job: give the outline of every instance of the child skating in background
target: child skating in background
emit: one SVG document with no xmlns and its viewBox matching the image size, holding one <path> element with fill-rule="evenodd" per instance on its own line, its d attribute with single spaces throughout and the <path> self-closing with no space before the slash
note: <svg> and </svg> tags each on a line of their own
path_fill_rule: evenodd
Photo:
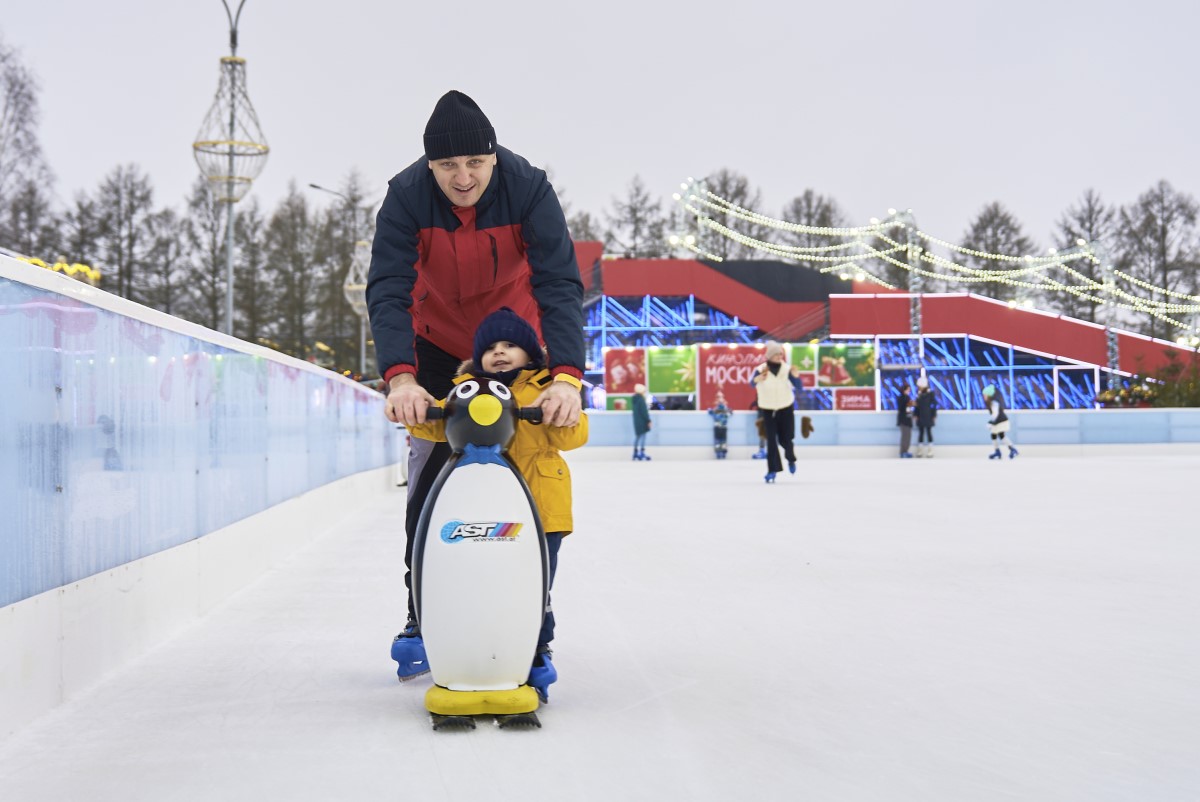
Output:
<svg viewBox="0 0 1200 802">
<path fill-rule="evenodd" d="M 553 586 L 562 539 L 573 531 L 571 480 L 568 465 L 559 452 L 584 446 L 588 438 L 588 418 L 582 413 L 577 425 L 570 427 L 542 426 L 520 421 L 506 453 L 528 485 L 542 523 L 547 545 L 549 588 Z M 454 381 L 456 386 L 467 380 L 480 377 L 501 382 L 511 388 L 515 406 L 531 406 L 553 379 L 546 368 L 545 355 L 532 326 L 505 306 L 485 318 L 475 333 L 473 359 L 462 364 Z M 550 644 L 554 637 L 555 618 L 548 600 L 528 683 L 546 701 L 549 685 L 558 678 L 551 659 Z M 410 427 L 411 436 L 437 441 L 445 441 L 445 421 L 437 420 Z M 437 404 L 444 407 L 444 399 Z"/>
<path fill-rule="evenodd" d="M 1006 437 L 1010 427 L 1010 422 L 1005 412 L 1005 406 L 1001 395 L 994 385 L 987 385 L 982 392 L 988 407 L 990 431 L 995 450 L 989 455 L 989 459 L 1002 459 L 1002 447 L 1007 445 L 1010 459 L 1015 458 L 1019 453 L 1011 439 Z"/>
<path fill-rule="evenodd" d="M 714 397 L 714 404 L 708 409 L 708 413 L 713 420 L 714 451 L 717 459 L 725 459 L 727 454 L 727 432 L 728 422 L 732 414 L 732 410 L 726 402 L 723 392 L 717 391 Z"/>
<path fill-rule="evenodd" d="M 916 457 L 933 458 L 933 428 L 936 423 L 937 410 L 936 397 L 929 385 L 927 377 L 922 376 L 917 379 L 918 392 L 915 402 L 914 418 L 918 431 L 918 444 L 916 450 Z"/>
<path fill-rule="evenodd" d="M 647 387 L 641 383 L 635 385 L 634 393 L 631 397 L 631 407 L 633 418 L 633 424 L 635 437 L 633 455 L 633 460 L 648 461 L 652 459 L 645 454 L 645 442 L 647 434 L 652 427 L 647 399 Z"/>
</svg>

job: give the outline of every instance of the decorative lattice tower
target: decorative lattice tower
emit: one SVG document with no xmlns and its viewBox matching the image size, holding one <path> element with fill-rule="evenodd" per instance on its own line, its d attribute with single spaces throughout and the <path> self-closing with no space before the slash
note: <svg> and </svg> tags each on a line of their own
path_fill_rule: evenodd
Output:
<svg viewBox="0 0 1200 802">
<path fill-rule="evenodd" d="M 234 205 L 247 194 L 253 182 L 264 168 L 269 149 L 246 88 L 246 60 L 237 56 L 237 26 L 245 0 L 241 1 L 234 16 L 228 4 L 222 0 L 229 20 L 231 56 L 221 58 L 221 78 L 214 101 L 205 118 L 193 146 L 195 158 L 215 200 L 227 205 L 227 247 L 225 319 L 221 330 L 232 335 L 234 290 L 233 255 Z"/>
</svg>

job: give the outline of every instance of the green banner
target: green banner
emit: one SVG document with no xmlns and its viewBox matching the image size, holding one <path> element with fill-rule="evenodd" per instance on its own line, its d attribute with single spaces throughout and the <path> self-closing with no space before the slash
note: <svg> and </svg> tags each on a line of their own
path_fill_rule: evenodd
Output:
<svg viewBox="0 0 1200 802">
<path fill-rule="evenodd" d="M 875 352 L 872 344 L 835 345 L 823 344 L 819 348 L 818 384 L 822 386 L 849 387 L 875 387 Z"/>
<path fill-rule="evenodd" d="M 790 364 L 802 371 L 808 372 L 812 372 L 816 371 L 817 367 L 818 345 L 805 342 L 804 344 L 793 344 L 790 346 L 791 354 Z"/>
<path fill-rule="evenodd" d="M 653 394 L 692 393 L 696 392 L 696 346 L 677 346 L 675 347 L 651 348 L 647 353 L 648 390 Z"/>
</svg>

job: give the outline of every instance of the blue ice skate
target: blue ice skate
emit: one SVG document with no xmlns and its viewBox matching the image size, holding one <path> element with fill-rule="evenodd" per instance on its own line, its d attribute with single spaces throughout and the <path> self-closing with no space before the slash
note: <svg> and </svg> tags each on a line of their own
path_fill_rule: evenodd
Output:
<svg viewBox="0 0 1200 802">
<path fill-rule="evenodd" d="M 797 469 L 795 460 L 788 463 L 788 469 L 790 474 L 795 474 Z"/>
<path fill-rule="evenodd" d="M 429 673 L 429 669 L 424 645 L 419 628 L 415 621 L 410 619 L 402 632 L 397 635 L 393 641 L 391 649 L 391 656 L 398 664 L 397 674 L 399 681 L 403 682 Z"/>
<path fill-rule="evenodd" d="M 548 691 L 549 685 L 557 681 L 557 672 L 551 660 L 552 651 L 548 647 L 542 646 L 536 655 L 526 684 L 535 689 L 542 703 L 548 703 Z"/>
<path fill-rule="evenodd" d="M 989 455 L 989 459 L 1002 459 L 1001 451 L 998 447 Z"/>
<path fill-rule="evenodd" d="M 768 472 L 764 478 L 766 483 L 774 483 L 777 474 L 774 472 Z"/>
<path fill-rule="evenodd" d="M 1013 459 L 1017 457 L 1019 453 L 1015 447 L 1010 445 L 1009 448 L 1009 459 Z"/>
</svg>

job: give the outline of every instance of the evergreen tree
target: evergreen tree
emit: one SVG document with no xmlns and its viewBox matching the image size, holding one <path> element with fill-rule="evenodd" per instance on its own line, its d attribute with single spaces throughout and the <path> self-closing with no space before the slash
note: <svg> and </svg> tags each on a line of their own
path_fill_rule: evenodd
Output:
<svg viewBox="0 0 1200 802">
<path fill-rule="evenodd" d="M 170 315 L 181 316 L 187 309 L 189 296 L 187 282 L 191 272 L 188 265 L 187 222 L 172 209 L 164 209 L 151 215 L 147 222 L 150 244 L 144 276 L 143 301 L 148 305 Z"/>
<path fill-rule="evenodd" d="M 617 250 L 633 258 L 651 258 L 665 255 L 664 221 L 661 203 L 650 196 L 640 176 L 635 176 L 628 187 L 626 196 L 622 199 L 614 199 L 611 214 L 606 215 L 609 227 L 606 233 L 608 248 Z"/>
<path fill-rule="evenodd" d="M 269 218 L 265 238 L 267 272 L 274 290 L 272 316 L 273 323 L 269 335 L 283 351 L 299 358 L 306 358 L 314 346 L 313 328 L 315 317 L 317 277 L 314 271 L 314 255 L 317 232 L 305 200 L 292 182 L 288 194 Z"/>
<path fill-rule="evenodd" d="M 982 209 L 964 236 L 961 246 L 968 249 L 985 253 L 1012 256 L 1022 256 L 1032 253 L 1035 247 L 1033 241 L 1023 233 L 1021 225 L 1011 213 L 998 202 L 993 202 Z M 1033 299 L 1030 292 L 1000 280 L 972 284 L 972 290 L 999 300 Z M 963 263 L 976 269 L 992 271 L 1016 271 L 1026 267 L 1024 262 L 1002 261 L 964 254 Z M 1039 282 L 1037 275 L 1019 274 L 1013 280 Z"/>
<path fill-rule="evenodd" d="M 100 211 L 100 241 L 105 268 L 113 273 L 115 281 L 109 285 L 116 294 L 134 301 L 142 301 L 146 283 L 143 274 L 150 245 L 148 221 L 153 212 L 152 204 L 153 194 L 149 178 L 134 164 L 117 167 L 103 180 L 95 198 Z"/>
<path fill-rule="evenodd" d="M 60 221 L 53 213 L 47 191 L 39 180 L 26 178 L 17 185 L 14 192 L 7 197 L 0 208 L 0 242 L 16 252 L 29 257 L 39 258 L 50 264 L 63 258 L 60 242 Z"/>
<path fill-rule="evenodd" d="M 193 183 L 186 203 L 187 224 L 185 228 L 189 271 L 187 278 L 189 300 L 186 315 L 190 320 L 213 330 L 220 330 L 224 314 L 227 265 L 227 251 L 226 234 L 227 206 L 216 201 L 205 178 L 199 176 Z"/>
<path fill-rule="evenodd" d="M 1056 248 L 1061 252 L 1077 248 L 1080 238 L 1088 243 L 1097 242 L 1106 247 L 1114 243 L 1117 229 L 1117 210 L 1105 204 L 1099 194 L 1094 189 L 1088 188 L 1078 202 L 1066 210 L 1058 221 L 1053 239 Z M 1097 304 L 1065 290 L 1049 293 L 1046 299 L 1047 306 L 1069 316 L 1096 323 Z M 1068 265 L 1089 280 L 1103 283 L 1105 279 L 1101 272 L 1101 266 L 1089 259 L 1074 259 Z M 1079 279 L 1059 271 L 1054 277 L 1065 284 L 1076 285 L 1082 283 Z M 1093 290 L 1086 290 L 1090 295 L 1101 295 Z"/>
<path fill-rule="evenodd" d="M 261 343 L 270 329 L 273 287 L 266 270 L 265 223 L 256 198 L 245 198 L 239 205 L 238 213 L 235 219 L 235 331 L 237 336 L 248 341 Z"/>
</svg>

